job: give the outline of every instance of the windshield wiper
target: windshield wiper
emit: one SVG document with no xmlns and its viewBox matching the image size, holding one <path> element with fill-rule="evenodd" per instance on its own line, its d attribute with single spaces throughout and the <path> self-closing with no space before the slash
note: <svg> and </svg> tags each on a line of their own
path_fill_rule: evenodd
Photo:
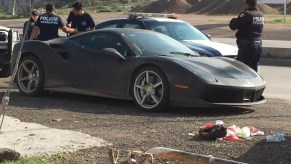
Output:
<svg viewBox="0 0 291 164">
<path fill-rule="evenodd" d="M 192 53 L 181 52 L 175 51 L 173 51 L 169 53 L 174 54 L 183 55 L 189 57 L 189 56 L 193 57 L 197 57 L 200 55 Z"/>
</svg>

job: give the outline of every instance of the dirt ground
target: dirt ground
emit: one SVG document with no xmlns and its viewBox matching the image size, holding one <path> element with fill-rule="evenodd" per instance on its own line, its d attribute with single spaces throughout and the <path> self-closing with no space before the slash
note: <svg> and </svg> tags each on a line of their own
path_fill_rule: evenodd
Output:
<svg viewBox="0 0 291 164">
<path fill-rule="evenodd" d="M 126 150 L 138 150 L 145 151 L 153 147 L 165 147 L 227 159 L 256 164 L 263 163 L 271 163 L 286 164 L 291 163 L 291 132 L 290 125 L 291 113 L 290 109 L 291 105 L 291 101 L 268 98 L 266 103 L 261 105 L 241 108 L 208 108 L 204 109 L 200 108 L 193 109 L 177 108 L 169 108 L 169 111 L 158 113 L 147 113 L 138 111 L 133 102 L 127 101 L 86 96 L 58 93 L 49 93 L 41 97 L 27 97 L 21 96 L 17 90 L 12 90 L 10 103 L 11 107 L 6 114 L 15 117 L 25 122 L 32 122 L 55 128 L 73 130 L 91 135 L 96 137 L 100 137 L 112 143 L 113 146 L 98 148 L 95 147 L 68 154 L 62 159 L 54 159 L 52 163 L 88 163 L 109 164 L 108 149 L 111 147 L 115 147 L 120 150 L 123 158 L 126 156 Z M 241 127 L 246 126 L 254 126 L 265 132 L 265 136 L 255 136 L 242 142 L 228 141 L 207 141 L 201 140 L 198 136 L 194 137 L 188 137 L 189 132 L 197 133 L 200 127 L 206 124 L 215 122 L 215 120 L 223 120 L 226 126 L 236 125 Z M 191 15 L 183 14 L 180 19 L 185 20 L 194 25 L 204 32 L 212 35 L 212 37 L 234 37 L 234 32 L 228 29 L 227 23 L 233 16 L 215 16 Z M 263 39 L 274 40 L 291 40 L 291 24 L 266 24 Z M 123 13 L 100 13 L 92 15 L 97 23 L 107 19 L 121 17 Z M 278 132 L 284 133 L 286 140 L 281 143 L 270 143 L 266 141 L 266 136 L 277 133 Z M 20 28 L 24 21 L 1 21 L 1 26 Z M 2 98 L 6 85 L 8 79 L 0 79 L 0 94 Z M 176 161 L 165 161 L 156 157 L 155 164 L 166 163 L 180 163 Z M 268 16 L 267 18 L 272 19 L 277 16 Z M 61 119 L 61 121 L 51 121 L 56 119 Z"/>
<path fill-rule="evenodd" d="M 73 130 L 102 138 L 112 143 L 113 146 L 98 148 L 94 147 L 89 149 L 81 150 L 67 155 L 62 159 L 55 159 L 53 163 L 88 163 L 108 164 L 109 160 L 108 151 L 110 147 L 115 147 L 121 151 L 121 157 L 124 159 L 127 150 L 138 150 L 145 151 L 153 147 L 165 147 L 175 149 L 227 159 L 256 164 L 261 163 L 273 163 L 284 164 L 291 163 L 291 136 L 290 124 L 291 114 L 290 110 L 291 102 L 282 100 L 268 98 L 266 103 L 258 106 L 239 108 L 208 108 L 204 109 L 200 108 L 193 109 L 177 108 L 173 108 L 166 112 L 156 113 L 147 113 L 138 111 L 133 102 L 127 101 L 58 93 L 53 93 L 40 97 L 23 97 L 16 91 L 11 93 L 11 107 L 8 111 L 7 115 L 18 118 L 22 121 L 27 122 L 39 123 L 45 126 L 56 128 Z M 191 132 L 197 135 L 200 127 L 208 123 L 213 123 L 217 120 L 223 120 L 226 126 L 236 125 L 240 127 L 247 126 L 254 126 L 265 132 L 265 136 L 255 136 L 242 142 L 230 141 L 206 141 L 202 140 L 197 136 L 191 137 L 187 134 Z M 281 143 L 270 143 L 266 141 L 266 136 L 277 133 L 277 132 L 284 133 L 286 140 Z M 176 161 L 167 161 L 156 158 L 154 164 L 167 163 L 179 163 Z M 51 121 L 59 118 L 62 121 Z"/>
<path fill-rule="evenodd" d="M 230 30 L 228 26 L 229 22 L 233 17 L 237 17 L 237 15 L 207 15 L 185 14 L 180 14 L 180 19 L 189 22 L 204 33 L 208 33 L 215 38 L 235 38 L 235 31 Z M 265 23 L 264 30 L 262 35 L 262 39 L 267 40 L 291 40 L 291 24 L 275 24 Z M 126 17 L 125 13 L 91 13 L 92 16 L 96 24 L 100 23 L 106 20 L 115 18 Z M 5 26 L 20 29 L 22 29 L 25 20 L 1 20 L 1 26 Z M 279 19 L 283 19 L 285 17 L 282 15 L 265 15 L 265 20 L 268 21 Z M 287 15 L 285 19 L 289 20 L 291 19 L 291 15 Z M 62 17 L 65 23 L 67 15 L 63 15 Z"/>
</svg>

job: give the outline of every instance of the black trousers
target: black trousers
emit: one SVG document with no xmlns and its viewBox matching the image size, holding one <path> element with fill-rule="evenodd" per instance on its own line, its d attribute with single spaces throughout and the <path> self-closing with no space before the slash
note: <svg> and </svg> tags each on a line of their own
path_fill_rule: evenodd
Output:
<svg viewBox="0 0 291 164">
<path fill-rule="evenodd" d="M 237 60 L 238 60 L 244 63 L 250 67 L 257 72 L 258 71 L 258 67 L 259 61 L 261 57 L 262 51 L 262 42 L 260 41 L 243 41 L 237 40 L 238 50 Z"/>
</svg>

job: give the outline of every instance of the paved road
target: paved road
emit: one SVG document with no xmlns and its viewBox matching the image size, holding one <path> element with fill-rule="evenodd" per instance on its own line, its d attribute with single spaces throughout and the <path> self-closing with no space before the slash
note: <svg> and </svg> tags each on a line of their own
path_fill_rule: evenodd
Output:
<svg viewBox="0 0 291 164">
<path fill-rule="evenodd" d="M 267 97 L 278 98 L 282 99 L 289 100 L 291 101 L 291 67 L 287 67 L 269 66 L 261 66 L 261 75 L 267 83 L 267 86 L 265 91 L 264 94 Z"/>
<path fill-rule="evenodd" d="M 263 42 L 262 46 L 264 47 L 268 47 L 285 48 L 290 48 L 291 46 L 291 41 L 275 40 L 263 40 Z M 224 43 L 234 45 L 236 45 L 236 39 L 232 38 L 212 38 L 212 41 Z"/>
</svg>

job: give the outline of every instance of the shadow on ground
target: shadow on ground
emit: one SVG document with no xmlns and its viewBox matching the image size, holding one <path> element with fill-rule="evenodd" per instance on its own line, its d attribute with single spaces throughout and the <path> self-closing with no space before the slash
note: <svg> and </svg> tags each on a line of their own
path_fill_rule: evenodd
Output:
<svg viewBox="0 0 291 164">
<path fill-rule="evenodd" d="M 246 153 L 240 156 L 240 159 L 243 159 L 245 163 L 246 162 L 252 164 L 264 163 L 268 164 L 266 163 L 272 164 L 270 163 L 277 164 L 287 164 L 286 161 L 290 161 L 287 163 L 291 163 L 291 146 L 290 148 L 291 142 L 291 137 L 289 136 L 285 136 L 285 140 L 281 142 L 277 143 L 275 143 L 267 142 L 266 140 L 262 140 L 249 149 Z"/>
<path fill-rule="evenodd" d="M 97 97 L 63 93 L 56 92 L 48 93 L 43 96 L 37 97 L 31 97 L 23 96 L 18 92 L 12 92 L 10 95 L 10 100 L 9 105 L 13 107 L 19 107 L 25 110 L 38 110 L 61 109 L 76 112 L 86 113 L 103 114 L 114 114 L 125 115 L 146 116 L 171 117 L 175 117 L 179 116 L 186 117 L 193 117 L 200 116 L 209 117 L 230 116 L 246 114 L 252 113 L 254 110 L 247 108 L 230 107 L 210 108 L 182 108 L 176 107 L 168 108 L 165 112 L 152 113 L 140 111 L 133 101 Z M 3 98 L 4 92 L 0 92 L 0 96 Z"/>
</svg>

